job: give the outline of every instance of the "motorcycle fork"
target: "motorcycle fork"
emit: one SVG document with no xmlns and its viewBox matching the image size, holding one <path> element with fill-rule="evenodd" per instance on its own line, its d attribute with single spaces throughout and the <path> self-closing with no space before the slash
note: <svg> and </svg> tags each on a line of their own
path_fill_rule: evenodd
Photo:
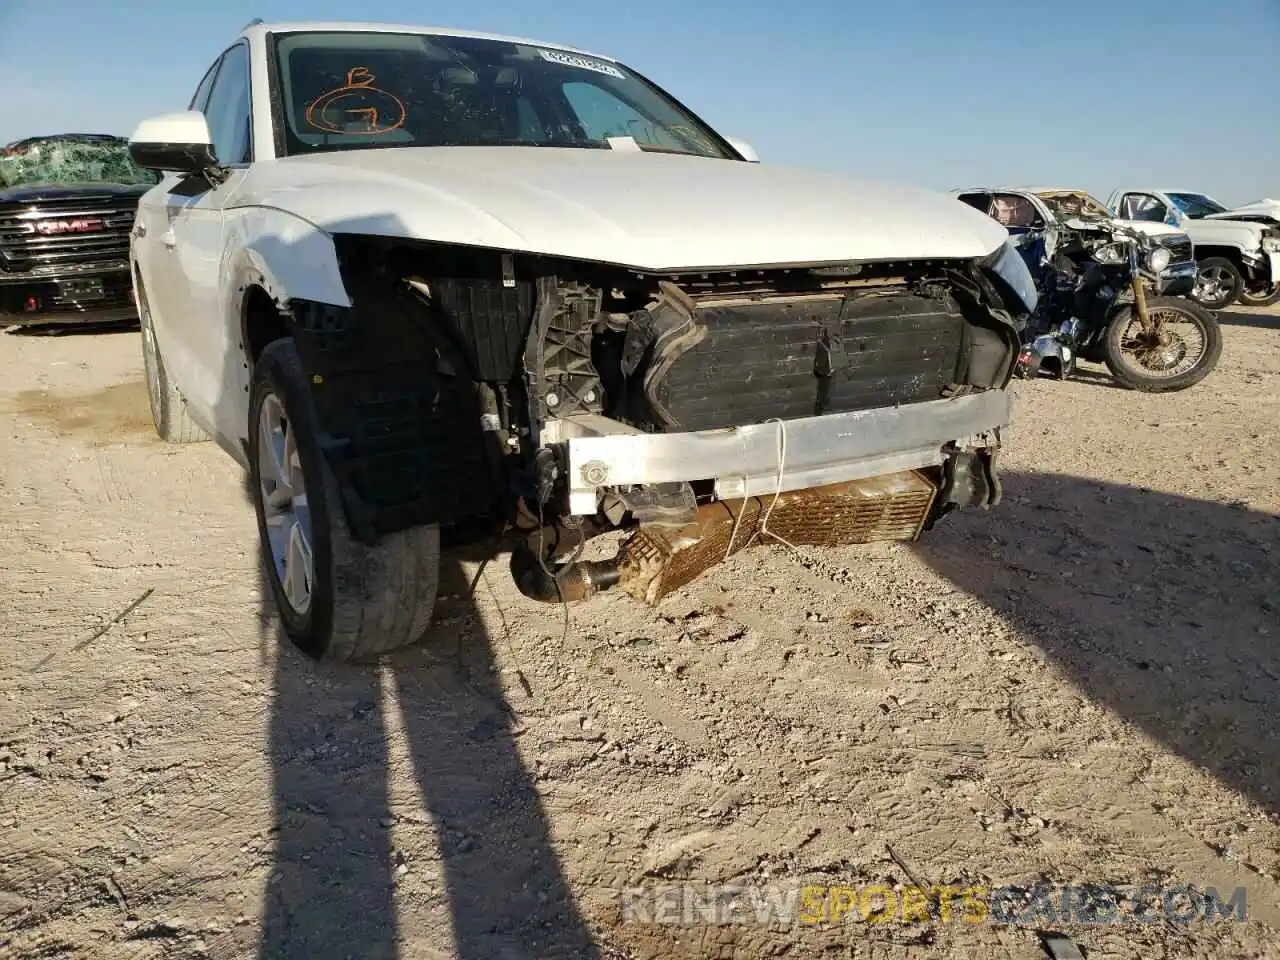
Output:
<svg viewBox="0 0 1280 960">
<path fill-rule="evenodd" d="M 1141 275 L 1135 272 L 1131 278 L 1131 287 L 1134 298 L 1134 308 L 1141 325 L 1144 335 L 1152 332 L 1146 297 L 1145 283 Z"/>
</svg>

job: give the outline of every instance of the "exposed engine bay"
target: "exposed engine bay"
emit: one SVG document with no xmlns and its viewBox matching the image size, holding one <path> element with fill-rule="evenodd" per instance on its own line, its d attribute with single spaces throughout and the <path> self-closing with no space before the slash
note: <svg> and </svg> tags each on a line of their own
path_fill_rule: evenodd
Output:
<svg viewBox="0 0 1280 960">
<path fill-rule="evenodd" d="M 993 463 L 999 429 L 975 438 L 964 426 L 965 403 L 988 403 L 978 418 L 1001 424 L 1024 316 L 997 273 L 969 260 L 854 264 L 652 276 L 613 266 L 375 238 L 335 238 L 350 308 L 294 301 L 290 306 L 299 350 L 310 374 L 326 452 L 338 480 L 352 534 L 368 542 L 404 526 L 439 523 L 467 538 L 498 523 L 531 537 L 512 557 L 515 576 L 527 594 L 546 600 L 581 598 L 619 582 L 650 603 L 756 537 L 756 520 L 795 544 L 913 538 L 950 508 L 999 502 Z M 631 528 L 633 537 L 613 561 L 557 563 L 596 533 Z M 927 404 L 942 433 L 911 436 Z M 864 464 L 844 464 L 843 446 L 867 444 Z M 809 522 L 826 511 L 854 521 Z M 719 544 L 695 558 L 689 546 Z"/>
</svg>

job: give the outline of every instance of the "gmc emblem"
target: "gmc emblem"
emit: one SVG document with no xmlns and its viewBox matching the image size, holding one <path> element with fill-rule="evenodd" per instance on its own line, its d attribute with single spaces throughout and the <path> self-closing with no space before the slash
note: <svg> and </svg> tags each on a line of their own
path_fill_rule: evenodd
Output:
<svg viewBox="0 0 1280 960">
<path fill-rule="evenodd" d="M 76 234 L 94 232 L 104 229 L 104 221 L 99 218 L 80 218 L 76 219 L 50 220 L 41 220 L 34 223 L 36 233 L 45 236 L 68 234 Z"/>
</svg>

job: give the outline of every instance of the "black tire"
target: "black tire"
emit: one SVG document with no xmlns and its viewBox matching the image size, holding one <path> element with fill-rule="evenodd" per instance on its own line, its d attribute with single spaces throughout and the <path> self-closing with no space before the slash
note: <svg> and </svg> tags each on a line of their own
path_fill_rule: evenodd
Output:
<svg viewBox="0 0 1280 960">
<path fill-rule="evenodd" d="M 140 283 L 137 288 L 140 339 L 150 407 L 154 425 L 159 438 L 170 443 L 192 443 L 210 440 L 210 435 L 191 419 L 186 403 L 170 379 L 157 343 L 148 305 Z"/>
<path fill-rule="evenodd" d="M 316 660 L 349 662 L 367 660 L 417 642 L 427 631 L 436 600 L 440 565 L 440 539 L 438 525 L 413 528 L 385 536 L 377 546 L 369 547 L 352 539 L 342 509 L 337 482 L 317 445 L 314 412 L 308 380 L 293 340 L 285 338 L 268 344 L 255 366 L 251 390 L 249 444 L 251 490 L 258 520 L 262 562 L 286 635 L 299 649 Z M 263 404 L 270 395 L 279 400 L 294 437 L 309 510 L 313 574 L 308 609 L 299 614 L 288 600 L 270 545 L 259 456 Z"/>
<path fill-rule="evenodd" d="M 1238 302 L 1242 305 L 1252 307 L 1263 307 L 1270 306 L 1280 301 L 1280 285 L 1268 289 L 1261 287 L 1254 288 L 1256 292 L 1251 292 L 1247 287 L 1242 288 L 1238 296 Z"/>
<path fill-rule="evenodd" d="M 1171 376 L 1143 374 L 1143 368 L 1128 358 L 1122 347 L 1123 336 L 1134 318 L 1134 308 L 1129 304 L 1113 313 L 1105 335 L 1106 364 L 1113 377 L 1123 385 L 1135 390 L 1151 393 L 1173 392 L 1189 388 L 1204 379 L 1217 366 L 1222 350 L 1221 329 L 1215 316 L 1203 307 L 1185 298 L 1171 297 L 1152 297 L 1147 299 L 1148 313 L 1179 313 L 1199 327 L 1204 337 L 1204 350 L 1194 365 L 1183 373 Z"/>
<path fill-rule="evenodd" d="M 1223 257 L 1211 257 L 1198 262 L 1198 276 L 1191 297 L 1197 303 L 1207 309 L 1214 311 L 1223 310 L 1237 300 L 1244 287 L 1244 279 L 1238 267 L 1230 260 Z M 1221 290 L 1217 296 L 1206 296 L 1201 293 L 1200 275 L 1213 274 L 1221 283 Z"/>
</svg>

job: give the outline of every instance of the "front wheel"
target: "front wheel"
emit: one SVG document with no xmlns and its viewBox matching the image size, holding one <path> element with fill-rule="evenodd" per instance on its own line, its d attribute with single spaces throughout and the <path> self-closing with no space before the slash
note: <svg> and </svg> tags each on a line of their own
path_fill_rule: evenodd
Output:
<svg viewBox="0 0 1280 960">
<path fill-rule="evenodd" d="M 1268 285 L 1264 284 L 1242 289 L 1238 296 L 1239 303 L 1245 306 L 1256 307 L 1265 307 L 1280 302 L 1280 285 Z"/>
<path fill-rule="evenodd" d="M 1225 309 L 1238 298 L 1244 288 L 1244 280 L 1240 271 L 1231 260 L 1221 257 L 1210 257 L 1198 263 L 1197 275 L 1191 298 L 1207 309 L 1214 311 Z"/>
<path fill-rule="evenodd" d="M 1170 297 L 1154 297 L 1147 300 L 1149 326 L 1145 329 L 1132 305 L 1124 305 L 1113 314 L 1105 335 L 1106 365 L 1115 379 L 1127 387 L 1144 392 L 1171 392 L 1185 389 L 1203 380 L 1216 366 L 1222 351 L 1221 330 L 1216 318 L 1206 309 L 1186 299 Z"/>
<path fill-rule="evenodd" d="M 375 547 L 354 541 L 346 525 L 337 482 L 319 447 L 310 387 L 293 340 L 284 338 L 267 345 L 255 367 L 251 391 L 249 449 L 251 485 L 258 522 L 263 565 L 286 634 L 296 646 L 316 660 L 363 661 L 416 642 L 426 633 L 436 600 L 440 562 L 439 528 L 435 525 L 412 528 L 384 536 Z"/>
</svg>

